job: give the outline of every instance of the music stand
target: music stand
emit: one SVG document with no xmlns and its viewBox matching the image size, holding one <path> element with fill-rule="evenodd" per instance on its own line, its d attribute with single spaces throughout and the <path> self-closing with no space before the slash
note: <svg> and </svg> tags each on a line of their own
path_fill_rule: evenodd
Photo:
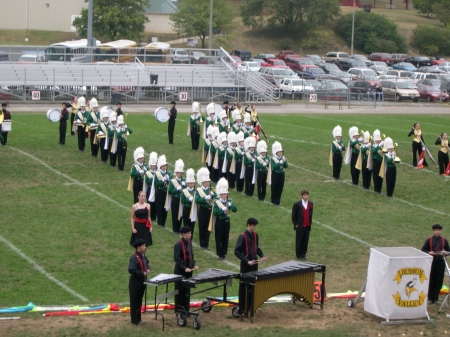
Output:
<svg viewBox="0 0 450 337">
<path fill-rule="evenodd" d="M 438 311 L 440 314 L 444 307 L 448 307 L 447 308 L 449 307 L 450 298 L 449 300 L 450 292 L 449 291 L 443 301 Z M 446 260 L 446 256 L 444 256 L 444 259 L 447 272 L 447 282 L 450 290 L 450 270 L 448 264 Z"/>
</svg>

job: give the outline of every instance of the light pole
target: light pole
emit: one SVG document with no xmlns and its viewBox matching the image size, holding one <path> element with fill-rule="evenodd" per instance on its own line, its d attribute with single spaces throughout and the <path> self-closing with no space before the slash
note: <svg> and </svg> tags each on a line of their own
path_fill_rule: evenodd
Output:
<svg viewBox="0 0 450 337">
<path fill-rule="evenodd" d="M 213 0 L 210 0 L 210 13 L 209 30 L 209 38 L 208 49 L 211 50 L 212 48 L 212 34 L 213 16 Z"/>
<path fill-rule="evenodd" d="M 88 13 L 87 32 L 87 36 L 88 56 L 88 62 L 92 64 L 93 58 L 93 48 L 89 48 L 89 47 L 93 47 L 94 45 L 92 37 L 93 13 L 93 0 L 89 0 L 88 7 Z"/>
<path fill-rule="evenodd" d="M 354 30 L 355 14 L 355 0 L 353 0 L 353 11 L 352 28 L 351 45 L 351 56 L 353 53 L 354 36 Z"/>
</svg>

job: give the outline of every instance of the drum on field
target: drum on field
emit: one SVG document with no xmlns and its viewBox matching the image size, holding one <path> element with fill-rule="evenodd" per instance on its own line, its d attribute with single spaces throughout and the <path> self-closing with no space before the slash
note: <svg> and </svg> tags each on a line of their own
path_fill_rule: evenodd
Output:
<svg viewBox="0 0 450 337">
<path fill-rule="evenodd" d="M 8 132 L 12 131 L 12 127 L 11 120 L 4 120 L 1 125 L 1 131 L 4 132 Z"/>
<path fill-rule="evenodd" d="M 160 107 L 155 110 L 154 115 L 155 119 L 160 122 L 167 122 L 170 118 L 169 111 L 170 110 L 164 107 Z"/>
<path fill-rule="evenodd" d="M 103 112 L 104 113 L 106 112 L 107 115 L 110 119 L 112 116 L 116 116 L 116 112 L 115 109 L 109 106 L 105 106 L 100 109 L 100 115 L 101 117 Z"/>
<path fill-rule="evenodd" d="M 215 103 L 215 112 L 217 113 L 215 113 L 217 117 L 220 117 L 220 114 L 222 110 L 224 110 L 220 104 Z"/>
<path fill-rule="evenodd" d="M 52 122 L 58 122 L 60 119 L 60 111 L 57 109 L 51 109 L 47 111 L 47 119 Z"/>
</svg>

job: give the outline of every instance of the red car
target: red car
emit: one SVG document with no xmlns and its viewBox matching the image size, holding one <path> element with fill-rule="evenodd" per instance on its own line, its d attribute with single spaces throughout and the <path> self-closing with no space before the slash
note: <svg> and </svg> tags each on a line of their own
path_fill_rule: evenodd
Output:
<svg viewBox="0 0 450 337">
<path fill-rule="evenodd" d="M 230 61 L 232 60 L 227 59 L 227 63 L 228 62 L 234 67 L 235 67 L 239 66 L 242 62 L 242 60 L 237 56 L 230 56 L 235 62 Z"/>
<path fill-rule="evenodd" d="M 278 59 L 285 60 L 286 57 L 296 54 L 291 50 L 284 50 L 280 52 L 277 56 Z"/>
<path fill-rule="evenodd" d="M 441 96 L 441 100 L 446 102 L 449 101 L 449 94 L 445 92 L 441 93 L 440 88 L 436 87 L 419 84 L 418 84 L 416 89 L 419 93 L 420 94 L 420 98 L 418 99 L 429 101 L 427 102 L 439 101 Z"/>
<path fill-rule="evenodd" d="M 447 61 L 446 60 L 446 59 L 442 57 L 436 56 L 430 58 L 432 65 L 439 65 Z"/>
<path fill-rule="evenodd" d="M 368 58 L 369 60 L 374 61 L 380 61 L 384 62 L 389 66 L 393 65 L 394 61 L 391 55 L 391 54 L 379 52 L 375 52 L 371 54 L 370 54 Z"/>
<path fill-rule="evenodd" d="M 261 66 L 268 67 L 285 67 L 287 66 L 285 62 L 285 61 L 278 59 L 268 59 L 267 62 L 261 63 Z"/>
</svg>

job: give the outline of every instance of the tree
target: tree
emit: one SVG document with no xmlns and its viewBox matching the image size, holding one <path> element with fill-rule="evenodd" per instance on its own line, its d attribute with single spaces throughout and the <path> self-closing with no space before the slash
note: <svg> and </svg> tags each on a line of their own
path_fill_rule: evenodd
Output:
<svg viewBox="0 0 450 337">
<path fill-rule="evenodd" d="M 440 2 L 440 0 L 412 0 L 413 5 L 415 9 L 419 11 L 419 14 L 426 14 L 428 17 L 429 15 L 434 13 L 433 9 L 433 5 L 437 2 Z"/>
<path fill-rule="evenodd" d="M 450 28 L 450 0 L 440 0 L 440 2 L 434 4 L 432 8 L 433 8 L 433 12 L 438 20 L 445 25 L 446 28 Z"/>
<path fill-rule="evenodd" d="M 245 25 L 254 28 L 260 28 L 264 26 L 275 27 L 281 26 L 285 31 L 293 33 L 306 30 L 320 26 L 322 27 L 340 15 L 340 0 L 248 0 L 241 6 L 241 13 Z"/>
<path fill-rule="evenodd" d="M 205 39 L 209 34 L 210 2 L 209 0 L 184 0 L 178 7 L 179 12 L 171 15 L 170 18 L 174 24 L 174 28 L 177 32 L 197 36 L 201 39 L 203 49 L 205 46 Z M 234 10 L 229 0 L 214 0 L 213 5 L 213 29 L 225 29 L 231 27 L 232 21 L 234 17 Z"/>
<path fill-rule="evenodd" d="M 144 12 L 145 6 L 149 6 L 149 0 L 94 0 L 93 5 L 93 35 L 107 38 L 111 40 L 126 39 L 138 40 L 144 29 L 145 23 L 149 21 Z M 88 9 L 82 9 L 81 16 L 76 18 L 73 23 L 79 35 L 84 38 L 87 36 L 87 31 Z"/>
</svg>

